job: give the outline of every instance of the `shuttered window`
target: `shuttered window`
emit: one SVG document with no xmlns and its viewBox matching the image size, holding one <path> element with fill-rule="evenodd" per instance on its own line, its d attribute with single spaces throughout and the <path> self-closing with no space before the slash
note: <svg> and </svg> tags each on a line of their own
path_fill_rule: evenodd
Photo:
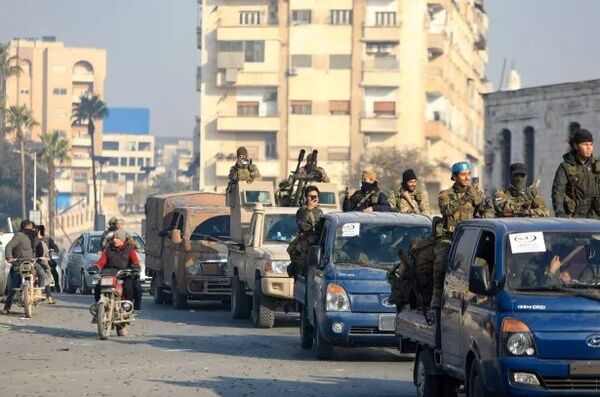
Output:
<svg viewBox="0 0 600 397">
<path fill-rule="evenodd" d="M 350 114 L 350 101 L 345 100 L 343 101 L 330 101 L 329 104 L 329 108 L 330 114 L 335 115 L 346 115 Z"/>
<path fill-rule="evenodd" d="M 244 117 L 253 116 L 258 116 L 259 112 L 259 103 L 257 102 L 242 101 L 237 103 L 237 115 L 240 116 Z"/>
<path fill-rule="evenodd" d="M 310 101 L 291 101 L 291 113 L 293 114 L 297 114 L 308 115 L 312 114 L 312 102 Z"/>
<path fill-rule="evenodd" d="M 396 114 L 395 106 L 396 106 L 395 102 L 391 101 L 384 101 L 386 102 L 380 101 L 382 102 L 374 102 L 374 111 L 375 115 L 390 115 L 392 116 Z"/>
</svg>

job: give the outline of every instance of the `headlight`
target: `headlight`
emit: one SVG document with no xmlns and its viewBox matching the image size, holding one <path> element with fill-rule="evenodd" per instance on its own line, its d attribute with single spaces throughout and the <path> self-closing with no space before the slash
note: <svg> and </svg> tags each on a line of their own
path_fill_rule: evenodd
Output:
<svg viewBox="0 0 600 397">
<path fill-rule="evenodd" d="M 287 274 L 287 268 L 289 264 L 289 261 L 273 261 L 265 263 L 264 269 L 266 272 L 270 272 L 278 274 Z"/>
<path fill-rule="evenodd" d="M 350 311 L 350 302 L 347 294 L 345 290 L 340 286 L 334 283 L 330 283 L 327 287 L 326 300 L 326 311 Z"/>
<path fill-rule="evenodd" d="M 507 318 L 503 320 L 502 329 L 502 342 L 504 346 L 504 350 L 507 355 L 518 356 L 534 356 L 536 353 L 532 334 L 528 326 L 524 323 L 518 320 L 511 318 Z"/>
<path fill-rule="evenodd" d="M 187 268 L 188 273 L 191 275 L 197 275 L 201 273 L 202 273 L 202 265 L 200 262 L 196 262 Z"/>
</svg>

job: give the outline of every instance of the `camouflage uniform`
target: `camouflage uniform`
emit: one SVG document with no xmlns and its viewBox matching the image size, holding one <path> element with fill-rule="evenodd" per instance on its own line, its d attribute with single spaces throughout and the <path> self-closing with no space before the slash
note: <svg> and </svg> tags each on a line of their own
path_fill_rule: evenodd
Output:
<svg viewBox="0 0 600 397">
<path fill-rule="evenodd" d="M 308 164 L 302 167 L 301 167 L 298 173 L 298 178 L 305 178 L 308 182 L 325 183 L 329 183 L 330 179 L 325 171 L 322 167 L 314 166 Z"/>
<path fill-rule="evenodd" d="M 556 217 L 590 218 L 600 219 L 600 194 L 598 186 L 600 174 L 600 161 L 592 157 L 583 165 L 579 160 L 575 150 L 563 155 L 564 160 L 557 169 L 553 183 L 552 192 L 552 203 Z"/>
<path fill-rule="evenodd" d="M 299 275 L 306 275 L 309 246 L 318 244 L 319 234 L 318 229 L 319 221 L 323 215 L 322 211 L 318 206 L 312 209 L 304 207 L 297 210 L 296 219 L 299 229 L 298 234 L 289 245 L 287 251 L 290 256 L 291 263 L 288 269 L 288 274 L 292 277 Z"/>
<path fill-rule="evenodd" d="M 533 187 L 527 187 L 524 191 L 520 191 L 511 186 L 505 189 L 497 191 L 494 196 L 494 206 L 497 217 L 549 217 L 549 210 L 539 192 L 537 188 Z"/>
<path fill-rule="evenodd" d="M 452 187 L 439 193 L 439 206 L 443 219 L 443 233 L 439 235 L 434 248 L 435 259 L 433 273 L 433 287 L 431 308 L 440 308 L 448 254 L 450 249 L 452 236 L 459 221 L 473 219 L 478 212 L 483 217 L 494 217 L 494 211 L 486 205 L 484 193 L 471 186 L 461 187 L 455 184 Z"/>
<path fill-rule="evenodd" d="M 401 213 L 406 213 L 408 214 L 413 213 L 427 215 L 431 215 L 428 199 L 426 192 L 417 190 L 415 192 L 411 193 L 402 188 L 401 189 L 390 194 L 389 203 L 391 207 Z M 405 193 L 409 193 L 410 201 L 405 197 Z"/>
<path fill-rule="evenodd" d="M 251 163 L 241 166 L 236 163 L 235 165 L 231 167 L 229 174 L 229 179 L 230 183 L 236 183 L 240 181 L 253 181 L 259 179 L 261 176 L 257 166 Z"/>
<path fill-rule="evenodd" d="M 362 188 L 358 190 L 350 197 L 344 199 L 343 206 L 343 212 L 356 211 L 362 211 L 368 207 L 372 207 L 374 211 L 387 212 L 391 211 L 391 207 L 385 194 L 379 190 L 379 189 L 376 185 L 373 189 L 366 191 Z"/>
</svg>

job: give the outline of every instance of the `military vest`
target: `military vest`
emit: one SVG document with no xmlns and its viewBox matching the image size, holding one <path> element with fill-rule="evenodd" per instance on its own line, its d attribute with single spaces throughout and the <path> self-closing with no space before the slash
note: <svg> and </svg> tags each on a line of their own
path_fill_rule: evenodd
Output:
<svg viewBox="0 0 600 397">
<path fill-rule="evenodd" d="M 581 216 L 585 216 L 592 208 L 597 211 L 600 211 L 600 207 L 599 203 L 594 203 L 599 199 L 598 188 L 598 179 L 600 172 L 600 167 L 599 160 L 592 160 L 584 164 L 567 161 L 563 162 L 562 166 L 568 181 L 565 202 L 565 209 L 568 214 L 575 214 Z"/>
<path fill-rule="evenodd" d="M 458 223 L 465 220 L 469 220 L 474 218 L 475 211 L 477 208 L 475 207 L 473 202 L 469 200 L 465 203 L 459 206 L 450 217 L 444 217 L 444 226 L 445 232 L 449 233 L 453 233 Z M 453 187 L 450 188 L 445 191 L 449 196 L 451 202 L 455 203 L 459 201 L 466 193 L 466 191 L 456 192 Z"/>
<path fill-rule="evenodd" d="M 129 254 L 133 248 L 128 246 L 120 250 L 113 246 L 110 246 L 106 252 L 107 256 L 106 269 L 116 269 L 123 270 L 129 268 Z"/>
</svg>

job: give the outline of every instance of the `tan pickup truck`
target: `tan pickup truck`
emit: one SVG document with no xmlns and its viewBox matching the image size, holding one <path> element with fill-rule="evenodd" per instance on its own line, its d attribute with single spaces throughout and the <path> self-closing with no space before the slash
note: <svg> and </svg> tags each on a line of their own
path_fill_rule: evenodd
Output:
<svg viewBox="0 0 600 397">
<path fill-rule="evenodd" d="M 151 292 L 157 305 L 169 302 L 176 308 L 185 308 L 188 300 L 217 300 L 228 301 L 230 296 L 230 283 L 227 268 L 227 250 L 220 241 L 229 237 L 229 210 L 225 204 L 225 196 L 221 194 L 193 192 L 152 196 L 148 198 L 146 204 L 146 266 L 152 270 Z"/>
</svg>

